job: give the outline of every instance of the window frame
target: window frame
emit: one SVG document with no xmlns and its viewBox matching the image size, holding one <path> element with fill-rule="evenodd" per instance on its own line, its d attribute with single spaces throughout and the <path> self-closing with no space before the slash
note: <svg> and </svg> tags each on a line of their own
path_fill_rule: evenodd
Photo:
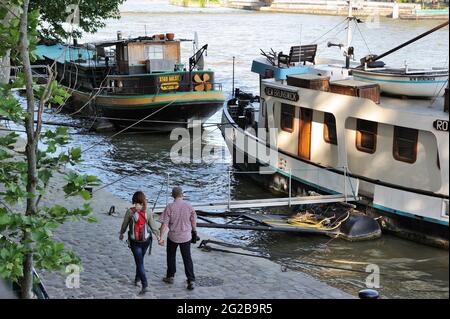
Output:
<svg viewBox="0 0 450 319">
<path fill-rule="evenodd" d="M 147 45 L 146 48 L 146 59 L 151 60 L 160 60 L 164 59 L 165 55 L 165 50 L 164 45 Z M 156 54 L 161 54 L 161 57 L 156 57 Z M 152 54 L 152 58 L 151 56 Z"/>
<path fill-rule="evenodd" d="M 337 145 L 337 134 L 336 119 L 334 115 L 332 113 L 324 112 L 323 129 L 323 138 L 326 143 L 334 145 Z M 333 122 L 335 135 L 334 139 L 330 139 L 329 130 L 328 126 L 329 122 L 327 122 L 327 116 L 333 119 L 334 123 Z"/>
<path fill-rule="evenodd" d="M 371 120 L 356 119 L 356 136 L 355 143 L 357 150 L 363 152 L 371 154 L 375 154 L 377 147 L 377 140 L 378 126 L 378 122 L 370 121 Z M 374 136 L 373 148 L 367 148 L 363 146 L 362 145 L 362 135 L 363 133 L 375 135 Z M 373 123 L 375 124 L 375 128 L 374 132 L 360 130 L 359 126 L 360 125 L 358 124 L 363 122 L 368 122 Z"/>
<path fill-rule="evenodd" d="M 404 127 L 398 126 L 394 126 L 393 143 L 393 156 L 395 160 L 411 164 L 415 163 L 417 159 L 418 147 L 418 140 L 419 130 L 411 128 Z M 413 140 L 408 140 L 406 141 L 413 142 L 414 142 L 413 152 L 414 158 L 410 158 L 402 157 L 398 152 L 399 148 L 398 147 L 398 140 L 401 139 L 406 140 L 405 138 L 399 137 L 399 130 L 402 130 L 400 129 L 404 129 L 408 130 L 416 132 L 415 133 L 415 139 Z"/>
<path fill-rule="evenodd" d="M 280 126 L 281 130 L 287 132 L 291 133 L 295 131 L 294 130 L 295 120 L 294 122 L 296 109 L 295 105 L 288 104 L 284 103 L 281 103 L 280 112 Z M 283 117 L 284 114 L 288 114 L 285 112 L 283 112 L 283 108 L 286 107 L 287 107 L 291 108 L 292 112 L 290 119 L 291 121 L 291 127 L 288 127 L 284 126 Z"/>
</svg>

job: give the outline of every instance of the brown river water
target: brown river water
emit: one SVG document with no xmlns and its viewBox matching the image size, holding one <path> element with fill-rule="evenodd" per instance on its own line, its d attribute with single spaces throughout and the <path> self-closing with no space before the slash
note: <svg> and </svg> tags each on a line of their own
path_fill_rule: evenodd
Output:
<svg viewBox="0 0 450 319">
<path fill-rule="evenodd" d="M 94 35 L 86 35 L 84 40 L 114 39 L 119 29 L 125 37 L 138 35 L 172 32 L 179 38 L 193 38 L 194 31 L 198 32 L 200 44 L 209 43 L 206 65 L 216 72 L 216 82 L 222 83 L 227 96 L 231 96 L 232 80 L 232 57 L 236 58 L 236 75 L 235 86 L 251 92 L 258 93 L 258 76 L 250 72 L 251 60 L 258 56 L 261 49 L 287 52 L 292 45 L 312 43 L 327 31 L 331 31 L 319 40 L 319 56 L 341 58 L 336 48 L 326 48 L 326 42 L 345 41 L 345 31 L 340 27 L 332 29 L 344 17 L 252 12 L 228 9 L 190 9 L 171 6 L 166 4 L 140 5 L 143 1 L 123 5 L 122 19 L 108 21 L 106 27 Z M 303 265 L 304 262 L 364 270 L 367 264 L 376 264 L 380 270 L 380 286 L 378 290 L 383 298 L 449 298 L 449 255 L 447 251 L 420 245 L 385 234 L 378 240 L 354 243 L 338 239 L 332 240 L 328 237 L 304 236 L 282 233 L 267 233 L 254 231 L 202 229 L 202 231 L 224 241 L 257 248 L 266 253 L 282 267 L 287 267 L 288 271 L 304 271 L 334 286 L 356 295 L 359 290 L 365 288 L 366 274 Z M 228 172 L 231 168 L 231 159 L 218 129 L 212 126 L 205 129 L 209 134 L 201 141 L 223 150 L 220 161 L 210 163 L 173 164 L 169 159 L 169 152 L 175 141 L 171 141 L 167 135 L 125 133 L 111 139 L 110 133 L 100 134 L 85 133 L 81 130 L 73 129 L 73 145 L 80 145 L 85 148 L 98 143 L 96 147 L 83 154 L 85 163 L 77 169 L 97 175 L 107 184 L 127 175 L 133 175 L 107 187 L 112 193 L 129 200 L 135 190 L 142 189 L 152 201 L 156 198 L 166 178 L 166 173 L 170 173 L 171 185 L 183 185 L 191 201 L 210 201 L 228 198 Z M 397 21 L 389 19 L 360 24 L 355 32 L 353 45 L 358 58 L 370 53 L 381 53 L 437 25 L 439 21 Z M 448 54 L 449 40 L 447 27 L 388 57 L 384 61 L 391 65 L 403 66 L 405 60 L 410 67 L 448 67 Z M 240 174 L 232 174 L 231 192 L 233 198 L 264 198 L 272 195 Z M 65 115 L 52 115 L 50 110 L 44 117 L 55 120 L 76 123 L 80 122 Z M 192 53 L 192 43 L 186 41 L 181 49 L 184 63 Z M 220 122 L 220 111 L 207 122 L 214 123 Z M 165 188 L 158 204 L 166 203 Z M 105 202 L 105 212 L 110 208 Z M 282 210 L 271 209 L 276 213 Z"/>
</svg>

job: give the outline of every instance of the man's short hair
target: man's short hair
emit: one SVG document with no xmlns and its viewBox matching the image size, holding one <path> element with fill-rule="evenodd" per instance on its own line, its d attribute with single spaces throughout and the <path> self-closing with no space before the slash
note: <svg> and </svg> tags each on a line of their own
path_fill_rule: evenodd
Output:
<svg viewBox="0 0 450 319">
<path fill-rule="evenodd" d="M 172 190 L 172 196 L 173 198 L 177 198 L 183 196 L 183 191 L 181 187 L 174 187 Z"/>
</svg>

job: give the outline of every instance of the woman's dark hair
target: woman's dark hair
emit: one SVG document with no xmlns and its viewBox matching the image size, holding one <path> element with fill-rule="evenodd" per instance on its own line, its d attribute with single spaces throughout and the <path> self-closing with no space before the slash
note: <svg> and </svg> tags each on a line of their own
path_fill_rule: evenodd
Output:
<svg viewBox="0 0 450 319">
<path fill-rule="evenodd" d="M 145 195 L 142 191 L 139 191 L 135 192 L 132 198 L 132 203 L 135 204 L 139 204 L 143 205 L 143 208 L 145 211 L 147 207 L 146 203 L 147 204 Z"/>
</svg>

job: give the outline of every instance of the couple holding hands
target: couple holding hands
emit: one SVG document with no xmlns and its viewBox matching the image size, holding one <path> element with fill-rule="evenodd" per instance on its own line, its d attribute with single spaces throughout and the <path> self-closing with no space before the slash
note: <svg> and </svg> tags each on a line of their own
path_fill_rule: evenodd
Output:
<svg viewBox="0 0 450 319">
<path fill-rule="evenodd" d="M 187 279 L 187 289 L 193 290 L 195 279 L 190 247 L 193 236 L 196 238 L 196 213 L 192 206 L 184 200 L 183 192 L 181 187 L 173 187 L 172 192 L 173 202 L 167 205 L 159 220 L 161 226 L 159 230 L 151 211 L 147 211 L 147 201 L 144 193 L 140 191 L 136 192 L 132 198 L 133 207 L 127 210 L 120 231 L 119 239 L 123 241 L 124 233 L 128 230 L 128 244 L 133 254 L 136 266 L 135 285 L 137 286 L 141 281 L 141 295 L 146 293 L 148 285 L 144 267 L 144 257 L 148 249 L 150 254 L 152 239 L 151 232 L 155 235 L 160 246 L 165 246 L 164 236 L 166 231 L 169 230 L 167 238 L 167 270 L 166 275 L 163 279 L 164 283 L 173 284 L 176 268 L 176 252 L 179 245 L 181 252 Z"/>
</svg>

